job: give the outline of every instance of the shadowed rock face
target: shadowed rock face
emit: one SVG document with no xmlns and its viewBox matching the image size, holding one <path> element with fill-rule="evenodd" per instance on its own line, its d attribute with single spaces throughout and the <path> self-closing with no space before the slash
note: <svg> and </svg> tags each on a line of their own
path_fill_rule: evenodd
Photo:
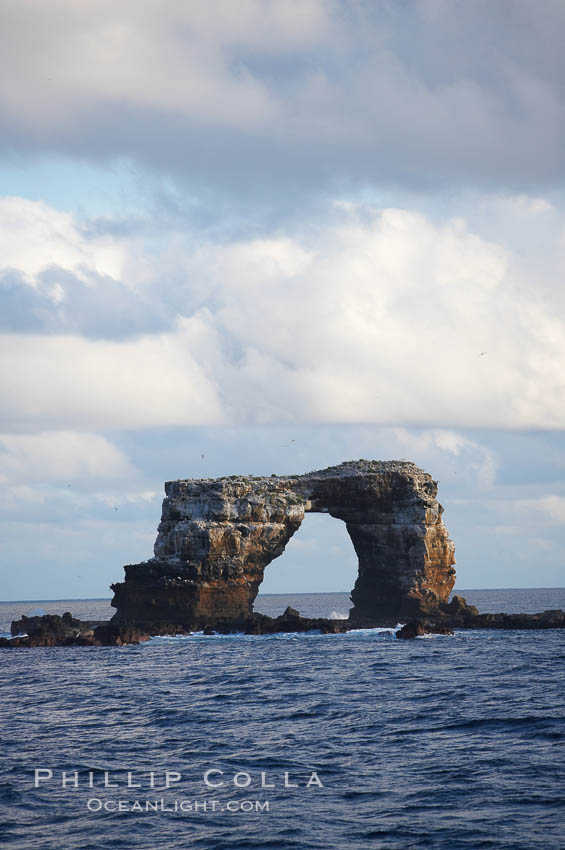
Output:
<svg viewBox="0 0 565 850">
<path fill-rule="evenodd" d="M 433 615 L 440 604 L 447 601 L 455 580 L 454 547 L 441 520 L 442 509 L 436 500 L 437 486 L 429 475 L 410 462 L 357 461 L 298 476 L 247 477 L 243 476 L 215 479 L 191 479 L 168 482 L 152 560 L 125 568 L 125 582 L 111 586 L 115 593 L 112 604 L 117 610 L 114 621 L 193 628 L 201 625 L 242 620 L 249 617 L 267 565 L 280 555 L 308 512 L 325 512 L 345 522 L 359 561 L 359 573 L 352 595 L 353 607 L 350 618 L 361 624 L 381 624 L 406 616 Z"/>
</svg>

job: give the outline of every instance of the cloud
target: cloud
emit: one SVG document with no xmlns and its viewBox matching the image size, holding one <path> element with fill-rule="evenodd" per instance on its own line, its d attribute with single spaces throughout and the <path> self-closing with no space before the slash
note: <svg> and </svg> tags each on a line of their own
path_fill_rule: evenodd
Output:
<svg viewBox="0 0 565 850">
<path fill-rule="evenodd" d="M 29 286 L 37 287 L 39 275 L 52 267 L 68 269 L 87 284 L 91 274 L 118 279 L 122 273 L 124 254 L 121 244 L 116 240 L 101 238 L 85 239 L 71 214 L 56 209 L 40 201 L 32 201 L 18 197 L 0 197 L 0 260 L 2 269 L 16 269 Z M 57 291 L 51 291 L 52 300 L 57 300 Z"/>
<path fill-rule="evenodd" d="M 244 251 L 232 246 L 213 248 L 214 262 L 199 264 L 198 273 L 216 293 L 216 304 L 199 317 L 208 331 L 208 361 L 214 363 L 229 417 L 239 419 L 307 421 L 399 423 L 507 427 L 560 427 L 563 423 L 564 324 L 533 291 L 519 291 L 509 270 L 514 258 L 508 250 L 469 231 L 461 219 L 436 224 L 424 216 L 406 210 L 390 209 L 343 217 L 312 238 L 294 238 L 302 252 L 291 251 L 285 238 L 274 248 L 256 241 Z M 258 257 L 267 270 L 262 285 L 256 286 Z M 301 256 L 297 266 L 280 262 L 284 256 Z"/>
<path fill-rule="evenodd" d="M 213 0 L 206 4 L 179 4 L 171 0 L 85 4 L 64 0 L 56 3 L 16 0 L 3 4 L 0 83 L 1 135 L 6 150 L 32 153 L 59 152 L 88 159 L 129 158 L 207 187 L 283 196 L 346 181 L 357 183 L 390 181 L 414 185 L 445 183 L 527 186 L 562 181 L 565 125 L 561 34 L 565 20 L 565 9 L 553 0 L 455 3 L 432 0 L 371 4 L 333 0 L 240 0 Z"/>
<path fill-rule="evenodd" d="M 426 469 L 434 469 L 437 477 L 459 473 L 459 484 L 465 484 L 469 490 L 477 489 L 482 492 L 492 489 L 495 484 L 499 461 L 496 453 L 479 441 L 471 439 L 463 434 L 443 429 L 431 429 L 417 430 L 405 428 L 391 428 L 390 432 L 392 441 L 397 445 L 397 455 L 412 459 L 416 458 L 419 465 Z"/>
<path fill-rule="evenodd" d="M 73 482 L 77 479 L 94 479 L 121 478 L 132 475 L 134 471 L 131 464 L 118 448 L 101 435 L 66 431 L 51 431 L 32 434 L 14 434 L 0 433 L 0 481 L 20 487 L 19 493 L 22 498 L 39 498 L 40 494 L 30 493 L 29 482 Z"/>
<path fill-rule="evenodd" d="M 103 249 L 122 257 L 125 280 L 97 276 L 93 299 L 85 297 L 71 258 L 82 251 L 83 235 L 71 221 L 67 276 L 59 270 L 56 306 L 67 309 L 65 322 L 50 315 L 41 332 L 0 334 L 0 350 L 5 366 L 0 379 L 3 429 L 99 429 L 230 423 L 317 422 L 440 426 L 446 442 L 448 429 L 464 427 L 561 428 L 565 425 L 565 325 L 558 307 L 561 297 L 560 246 L 564 222 L 558 210 L 553 213 L 555 236 L 554 259 L 542 293 L 527 283 L 520 266 L 536 267 L 536 243 L 502 244 L 473 232 L 462 218 L 437 221 L 411 210 L 358 207 L 335 208 L 324 220 L 306 229 L 233 241 L 212 240 L 180 232 L 161 237 L 162 250 L 153 253 L 145 244 L 119 235 Z M 52 285 L 39 262 L 31 284 L 20 281 L 31 270 L 11 268 L 11 285 L 27 293 Z M 139 316 L 156 317 L 157 332 L 139 332 Z M 94 243 L 90 269 L 99 262 Z M 13 237 L 25 244 L 25 228 Z M 118 309 L 125 329 L 112 316 Z M 146 306 L 138 313 L 141 292 Z M 42 249 L 49 256 L 48 237 Z"/>
<path fill-rule="evenodd" d="M 98 338 L 116 338 L 162 328 L 170 324 L 170 319 L 154 300 L 149 302 L 144 291 L 144 276 L 140 269 L 132 279 L 131 269 L 139 252 L 137 234 L 118 229 L 117 235 L 99 230 L 94 222 L 79 223 L 73 216 L 40 202 L 13 197 L 0 198 L 0 329 L 7 331 L 40 331 L 54 333 L 77 333 Z"/>
<path fill-rule="evenodd" d="M 4 366 L 0 379 L 0 392 L 5 393 L 6 404 L 1 419 L 5 428 L 37 426 L 55 429 L 63 427 L 90 429 L 145 427 L 179 424 L 218 423 L 223 417 L 214 385 L 207 377 L 205 367 L 196 363 L 191 353 L 191 344 L 198 345 L 198 322 L 193 322 L 195 333 L 145 336 L 130 342 L 98 342 L 74 336 L 28 336 L 23 339 L 15 335 L 0 335 L 0 351 Z"/>
<path fill-rule="evenodd" d="M 565 498 L 555 495 L 549 495 L 538 501 L 538 509 L 547 517 L 556 524 L 565 524 Z"/>
</svg>

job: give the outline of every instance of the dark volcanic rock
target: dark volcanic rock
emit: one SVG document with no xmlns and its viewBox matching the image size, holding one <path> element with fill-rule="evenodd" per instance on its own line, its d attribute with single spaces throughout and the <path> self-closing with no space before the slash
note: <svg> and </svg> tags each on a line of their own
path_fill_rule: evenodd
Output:
<svg viewBox="0 0 565 850">
<path fill-rule="evenodd" d="M 284 612 L 281 616 L 281 619 L 285 619 L 296 620 L 300 618 L 300 613 L 295 609 L 289 606 L 288 605 Z"/>
<path fill-rule="evenodd" d="M 453 630 L 449 624 L 443 621 L 437 622 L 431 622 L 416 620 L 412 620 L 405 625 L 396 632 L 397 639 L 411 639 L 429 634 L 452 635 L 454 634 Z"/>
<path fill-rule="evenodd" d="M 453 635 L 454 633 L 453 629 L 449 623 L 445 622 L 440 622 L 438 623 L 426 623 L 425 627 L 426 633 L 434 634 L 447 635 Z"/>
<path fill-rule="evenodd" d="M 480 613 L 477 608 L 467 603 L 465 599 L 458 595 L 454 595 L 450 602 L 441 606 L 447 613 L 453 616 L 461 616 L 465 617 L 470 616 L 476 616 Z"/>
<path fill-rule="evenodd" d="M 445 614 L 450 622 L 460 625 L 464 625 L 479 616 L 479 611 L 475 606 L 469 605 L 463 597 L 455 595 L 449 603 L 442 603 L 440 606 L 441 611 Z"/>
<path fill-rule="evenodd" d="M 549 610 L 544 612 L 527 614 L 523 613 L 514 614 L 500 613 L 479 613 L 475 607 L 469 605 L 460 597 L 454 597 L 455 605 L 442 605 L 442 617 L 425 624 L 427 632 L 442 633 L 441 629 L 492 629 L 523 630 L 565 628 L 565 613 L 561 610 Z"/>
<path fill-rule="evenodd" d="M 11 624 L 12 639 L 0 638 L 0 647 L 42 647 L 65 646 L 116 646 L 148 640 L 150 635 L 141 631 L 131 624 L 113 624 L 109 622 L 100 624 L 81 621 L 72 617 L 68 612 L 61 617 L 57 615 L 47 615 L 32 617 L 24 616 Z"/>
<path fill-rule="evenodd" d="M 476 616 L 465 621 L 464 627 L 480 629 L 515 629 L 519 630 L 540 629 L 565 628 L 565 612 L 561 610 L 549 610 L 541 613 L 526 614 L 484 613 Z"/>
<path fill-rule="evenodd" d="M 137 628 L 136 626 L 128 624 L 115 624 L 111 623 L 98 626 L 93 633 L 96 641 L 99 645 L 110 646 L 119 646 L 129 644 L 135 644 L 149 640 L 151 636 L 150 634 Z"/>
<path fill-rule="evenodd" d="M 125 568 L 125 582 L 113 585 L 114 623 L 132 622 L 147 630 L 175 624 L 189 630 L 226 623 L 249 621 L 266 566 L 280 555 L 308 512 L 325 512 L 345 522 L 359 561 L 359 573 L 352 594 L 351 622 L 375 625 L 415 616 L 439 616 L 439 604 L 447 601 L 455 580 L 454 547 L 441 520 L 442 509 L 436 500 L 437 485 L 428 474 L 409 462 L 357 461 L 302 475 L 262 477 L 238 476 L 216 479 L 192 479 L 168 482 L 152 560 Z"/>
<path fill-rule="evenodd" d="M 349 620 L 338 620 L 319 618 L 306 618 L 299 616 L 286 616 L 286 613 L 276 618 L 256 613 L 242 621 L 238 620 L 234 622 L 222 621 L 215 626 L 213 633 L 228 634 L 242 632 L 249 635 L 260 635 L 282 633 L 296 633 L 312 631 L 319 631 L 324 634 L 336 634 L 348 631 L 353 627 Z M 206 628 L 203 633 L 207 633 Z"/>
<path fill-rule="evenodd" d="M 136 625 L 108 622 L 97 624 L 73 620 L 71 633 L 61 628 L 62 618 L 52 615 L 34 618 L 24 618 L 13 623 L 13 632 L 21 632 L 21 624 L 31 622 L 31 635 L 0 639 L 0 648 L 64 646 L 117 646 L 140 643 L 157 634 L 177 635 L 190 633 L 185 627 L 174 624 L 162 625 L 148 631 L 140 629 Z M 453 635 L 452 623 L 456 628 L 540 629 L 565 628 L 565 612 L 558 610 L 534 614 L 482 614 L 466 619 L 464 624 L 450 622 L 448 618 L 432 621 L 411 620 L 396 633 L 398 639 L 409 639 L 428 634 Z M 247 618 L 230 621 L 222 620 L 213 627 L 209 624 L 202 629 L 205 635 L 240 633 L 256 635 L 318 631 L 324 634 L 341 634 L 358 627 L 358 623 L 348 620 L 317 618 L 304 618 L 292 609 L 288 609 L 276 619 L 256 613 Z"/>
<path fill-rule="evenodd" d="M 71 645 L 74 641 L 80 641 L 82 646 L 85 642 L 93 641 L 93 630 L 91 625 L 74 618 L 67 611 L 62 617 L 57 615 L 48 615 L 28 617 L 24 616 L 19 620 L 11 622 L 11 635 L 16 636 L 26 633 L 28 638 L 21 638 L 22 645 L 35 646 Z"/>
<path fill-rule="evenodd" d="M 58 615 L 46 615 L 29 617 L 22 615 L 21 619 L 12 621 L 11 626 L 11 634 L 14 636 L 26 633 L 28 635 L 37 634 L 37 635 L 48 632 L 62 636 L 72 633 L 74 631 L 79 632 L 80 621 L 75 619 L 67 611 L 62 617 Z"/>
<path fill-rule="evenodd" d="M 401 627 L 396 633 L 396 638 L 401 639 L 413 639 L 417 637 L 424 636 L 426 633 L 423 623 L 418 620 L 413 620 Z"/>
</svg>

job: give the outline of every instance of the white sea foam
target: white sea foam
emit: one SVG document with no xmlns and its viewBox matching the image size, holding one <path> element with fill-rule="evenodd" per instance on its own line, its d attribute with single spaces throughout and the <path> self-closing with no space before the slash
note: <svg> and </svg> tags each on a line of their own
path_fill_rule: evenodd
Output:
<svg viewBox="0 0 565 850">
<path fill-rule="evenodd" d="M 196 631 L 188 634 L 172 635 L 159 635 L 153 636 L 144 644 L 175 642 L 213 637 L 217 639 L 228 640 L 243 640 L 248 641 L 263 640 L 298 640 L 307 637 L 321 637 L 320 629 L 313 629 L 303 632 L 276 632 L 271 634 L 257 635 L 251 635 L 239 632 L 224 634 L 205 635 L 203 631 Z M 404 625 L 399 623 L 394 627 L 380 627 L 352 629 L 338 635 L 323 635 L 323 637 L 342 637 L 373 638 L 377 636 L 394 636 L 399 629 Z M 329 619 L 343 620 L 348 618 L 334 611 Z"/>
<path fill-rule="evenodd" d="M 334 610 L 329 614 L 329 619 L 336 620 L 347 620 L 348 618 L 348 613 L 338 612 Z"/>
<path fill-rule="evenodd" d="M 383 627 L 367 628 L 351 629 L 346 634 L 350 636 L 365 637 L 374 637 L 377 635 L 394 635 L 400 626 L 393 627 Z"/>
<path fill-rule="evenodd" d="M 203 632 L 199 632 L 197 633 L 184 634 L 174 635 L 158 635 L 152 636 L 148 642 L 155 641 L 175 641 L 186 640 L 191 638 L 197 635 L 203 635 Z"/>
</svg>

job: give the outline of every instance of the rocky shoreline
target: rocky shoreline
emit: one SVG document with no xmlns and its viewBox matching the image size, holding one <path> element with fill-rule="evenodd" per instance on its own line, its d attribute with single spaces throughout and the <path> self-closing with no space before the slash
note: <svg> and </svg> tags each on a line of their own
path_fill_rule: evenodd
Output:
<svg viewBox="0 0 565 850">
<path fill-rule="evenodd" d="M 157 635 L 186 635 L 198 630 L 207 635 L 240 633 L 250 635 L 259 635 L 316 631 L 322 634 L 338 634 L 362 628 L 395 628 L 398 624 L 389 620 L 363 620 L 315 618 L 302 617 L 298 611 L 289 607 L 283 614 L 275 618 L 257 613 L 234 621 L 218 620 L 203 624 L 196 629 L 176 624 L 158 624 L 140 627 L 132 623 L 117 623 L 110 621 L 80 621 L 67 612 L 61 616 L 51 614 L 32 617 L 24 617 L 11 623 L 11 638 L 0 638 L 0 648 L 18 648 L 68 646 L 118 646 L 141 643 Z M 456 630 L 480 629 L 523 630 L 565 628 L 565 611 L 551 610 L 531 614 L 481 613 L 458 595 L 450 601 L 439 607 L 434 617 L 409 620 L 395 635 L 400 639 L 410 639 L 429 634 L 451 635 Z"/>
</svg>

